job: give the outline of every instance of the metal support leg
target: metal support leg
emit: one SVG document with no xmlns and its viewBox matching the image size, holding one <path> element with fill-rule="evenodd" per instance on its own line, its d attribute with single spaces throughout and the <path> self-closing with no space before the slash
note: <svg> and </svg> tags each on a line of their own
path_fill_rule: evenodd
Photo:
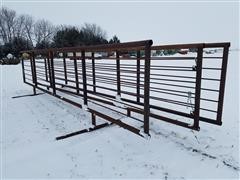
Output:
<svg viewBox="0 0 240 180">
<path fill-rule="evenodd" d="M 130 117 L 131 117 L 131 111 L 128 107 L 127 109 L 127 116 Z"/>
<path fill-rule="evenodd" d="M 94 113 L 91 113 L 92 117 L 92 125 L 96 126 L 96 117 Z"/>
</svg>

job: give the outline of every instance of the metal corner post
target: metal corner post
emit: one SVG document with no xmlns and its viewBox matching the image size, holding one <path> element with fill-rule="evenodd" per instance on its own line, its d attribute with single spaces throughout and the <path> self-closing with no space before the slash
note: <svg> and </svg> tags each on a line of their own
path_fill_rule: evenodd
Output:
<svg viewBox="0 0 240 180">
<path fill-rule="evenodd" d="M 140 54 L 140 50 L 138 50 L 137 53 L 137 78 L 136 76 L 137 80 L 137 88 L 136 86 L 137 90 L 136 89 L 137 93 L 136 91 L 137 94 L 137 99 L 136 99 L 139 104 L 140 100 L 140 67 L 141 63 Z"/>
<path fill-rule="evenodd" d="M 227 69 L 228 57 L 229 50 L 230 44 L 229 45 L 225 45 L 223 50 L 223 54 L 222 69 L 220 83 L 219 93 L 218 102 L 219 100 L 217 111 L 217 124 L 222 125 L 222 114 L 223 108 L 224 94 L 225 90 L 226 76 Z"/>
<path fill-rule="evenodd" d="M 144 86 L 144 133 L 149 134 L 149 123 L 150 107 L 149 103 L 150 89 L 150 72 L 151 50 L 151 45 L 146 45 L 145 48 L 145 63 Z"/>
<path fill-rule="evenodd" d="M 24 59 L 22 59 L 21 62 L 22 66 L 22 70 L 23 82 L 25 83 L 26 82 L 25 73 L 24 63 Z"/>
</svg>

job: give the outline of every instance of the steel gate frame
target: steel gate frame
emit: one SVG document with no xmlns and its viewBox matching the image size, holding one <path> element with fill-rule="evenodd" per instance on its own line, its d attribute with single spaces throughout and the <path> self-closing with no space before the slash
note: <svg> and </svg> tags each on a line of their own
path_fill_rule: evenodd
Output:
<svg viewBox="0 0 240 180">
<path fill-rule="evenodd" d="M 29 65 L 26 64 L 28 60 L 22 60 L 23 82 L 33 87 L 33 93 L 36 94 L 36 89 L 40 90 L 81 108 L 86 106 L 91 102 L 110 109 L 124 115 L 135 119 L 143 123 L 143 129 L 145 134 L 149 135 L 149 119 L 150 117 L 194 130 L 199 130 L 199 121 L 201 121 L 217 125 L 222 125 L 222 118 L 223 104 L 226 76 L 229 47 L 231 43 L 208 43 L 186 44 L 152 46 L 152 40 L 102 45 L 60 48 L 38 49 L 27 51 L 22 51 L 22 53 L 28 53 L 30 57 Z M 182 112 L 176 109 L 171 109 L 151 104 L 150 100 L 152 100 L 151 92 L 152 76 L 151 71 L 154 67 L 151 63 L 157 61 L 185 60 L 185 57 L 151 57 L 151 51 L 156 50 L 187 49 L 195 49 L 197 56 L 191 59 L 196 60 L 196 65 L 192 71 L 195 71 L 195 83 L 194 111 L 190 113 Z M 218 94 L 218 99 L 214 101 L 217 105 L 216 115 L 215 119 L 201 116 L 200 111 L 204 109 L 201 105 L 201 95 L 203 91 L 214 91 L 212 89 L 202 88 L 202 81 L 207 80 L 214 81 L 210 78 L 202 78 L 204 67 L 202 66 L 204 57 L 203 54 L 204 50 L 209 48 L 222 48 L 223 52 L 222 57 L 206 57 L 209 58 L 219 59 L 222 61 L 221 68 L 211 68 L 220 71 L 219 88 L 214 89 Z M 108 123 L 96 125 L 96 116 L 103 118 L 111 123 L 116 124 L 138 135 L 143 136 L 141 129 L 135 127 L 127 123 L 91 108 L 87 106 L 87 109 L 92 115 L 92 123 L 93 127 L 56 138 L 61 139 L 75 135 L 105 127 Z M 105 81 L 106 84 L 110 82 L 116 84 L 116 89 L 112 90 L 111 88 L 103 87 L 115 92 L 120 96 L 124 93 L 136 98 L 135 100 L 121 97 L 121 104 L 124 104 L 126 112 L 116 111 L 114 103 L 116 97 L 96 90 L 103 88 L 97 85 L 98 82 Z M 94 56 L 96 52 L 116 52 L 116 57 L 104 57 L 104 61 L 115 61 L 113 65 L 97 63 L 102 59 Z M 151 112 L 151 110 L 156 110 L 160 112 L 165 112 L 183 117 L 189 118 L 193 120 L 193 124 L 186 123 L 160 114 Z M 81 96 L 83 101 L 82 104 L 61 95 L 60 92 L 66 95 L 70 94 L 80 98 Z M 130 70 L 134 69 L 132 65 L 123 65 L 121 62 L 125 60 L 136 60 L 136 70 Z M 121 57 L 120 53 L 132 51 L 136 52 L 136 57 Z M 131 86 L 136 90 L 136 94 L 122 89 L 127 85 Z M 132 83 L 131 77 L 124 76 L 124 72 L 136 75 L 136 82 Z M 132 112 L 143 115 L 142 121 L 133 116 Z M 105 74 L 108 70 L 112 70 L 115 74 L 111 78 Z M 59 66 L 59 60 L 55 58 L 62 52 L 62 65 Z M 36 60 L 37 55 L 43 56 L 43 62 Z M 74 76 L 74 80 L 68 78 L 70 72 Z M 73 56 L 69 59 L 68 52 L 72 52 Z M 104 75 L 95 75 L 102 70 Z M 177 102 L 167 99 L 163 99 L 167 102 Z M 74 92 L 63 88 L 72 88 Z M 88 79 L 91 79 L 92 84 L 88 84 Z M 75 87 L 69 85 L 70 82 L 75 84 Z M 168 91 L 173 92 L 173 89 L 167 89 Z M 82 52 L 80 56 L 77 55 L 78 52 Z M 60 80 L 65 83 L 55 82 Z M 44 66 L 38 66 L 40 62 Z M 169 70 L 177 70 L 171 67 Z M 89 68 L 92 69 L 89 76 Z M 91 55 L 86 56 L 90 51 Z M 140 77 L 142 73 L 145 77 Z M 81 68 L 78 67 L 81 62 Z M 144 94 L 140 93 L 142 89 Z M 144 61 L 144 65 L 140 64 Z M 93 87 L 91 91 L 89 87 Z M 59 78 L 59 73 L 62 76 Z M 166 79 L 171 81 L 172 79 Z"/>
</svg>

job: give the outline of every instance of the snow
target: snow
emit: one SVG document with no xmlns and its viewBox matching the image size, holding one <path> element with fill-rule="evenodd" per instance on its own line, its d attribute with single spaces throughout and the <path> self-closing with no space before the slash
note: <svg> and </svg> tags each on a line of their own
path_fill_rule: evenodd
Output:
<svg viewBox="0 0 240 180">
<path fill-rule="evenodd" d="M 121 99 L 121 96 L 120 95 L 116 95 L 116 102 L 115 100 L 114 105 L 118 107 L 125 108 L 125 107 Z"/>
<path fill-rule="evenodd" d="M 9 53 L 7 56 L 8 59 L 13 59 L 13 55 Z"/>
<path fill-rule="evenodd" d="M 150 138 L 142 138 L 124 129 L 114 125 L 92 132 L 83 134 L 59 141 L 55 141 L 55 137 L 82 129 L 90 127 L 90 114 L 87 112 L 46 94 L 16 98 L 11 97 L 28 94 L 32 94 L 32 88 L 22 82 L 22 78 L 21 65 L 9 66 L 0 66 L 1 76 L 1 93 L 0 95 L 2 103 L 1 114 L 1 162 L 2 166 L 1 176 L 4 178 L 80 178 L 164 178 L 162 179 L 175 178 L 181 179 L 204 178 L 239 178 L 239 140 L 238 89 L 239 78 L 238 73 L 238 52 L 231 52 L 229 59 L 223 117 L 223 125 L 219 126 L 203 123 L 200 124 L 201 130 L 198 132 L 193 131 L 157 120 L 150 120 Z"/>
</svg>

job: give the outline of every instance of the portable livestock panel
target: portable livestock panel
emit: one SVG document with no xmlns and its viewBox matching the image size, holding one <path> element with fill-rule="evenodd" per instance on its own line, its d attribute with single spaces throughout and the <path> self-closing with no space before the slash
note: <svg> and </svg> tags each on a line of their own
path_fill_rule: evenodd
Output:
<svg viewBox="0 0 240 180">
<path fill-rule="evenodd" d="M 223 102 L 227 67 L 228 54 L 230 43 L 208 43 L 153 46 L 151 40 L 142 41 L 114 44 L 62 48 L 58 48 L 24 51 L 30 55 L 30 60 L 22 60 L 23 78 L 24 82 L 32 86 L 35 94 L 38 89 L 86 110 L 92 114 L 92 123 L 93 127 L 56 138 L 61 139 L 74 135 L 105 127 L 109 123 L 97 124 L 96 117 L 100 117 L 110 122 L 141 136 L 145 134 L 149 135 L 149 117 L 152 120 L 157 119 L 195 130 L 199 130 L 199 121 L 207 122 L 218 125 L 222 125 L 222 120 Z M 151 56 L 151 51 L 157 51 L 158 56 Z M 168 55 L 172 52 L 176 53 L 173 55 Z"/>
</svg>

